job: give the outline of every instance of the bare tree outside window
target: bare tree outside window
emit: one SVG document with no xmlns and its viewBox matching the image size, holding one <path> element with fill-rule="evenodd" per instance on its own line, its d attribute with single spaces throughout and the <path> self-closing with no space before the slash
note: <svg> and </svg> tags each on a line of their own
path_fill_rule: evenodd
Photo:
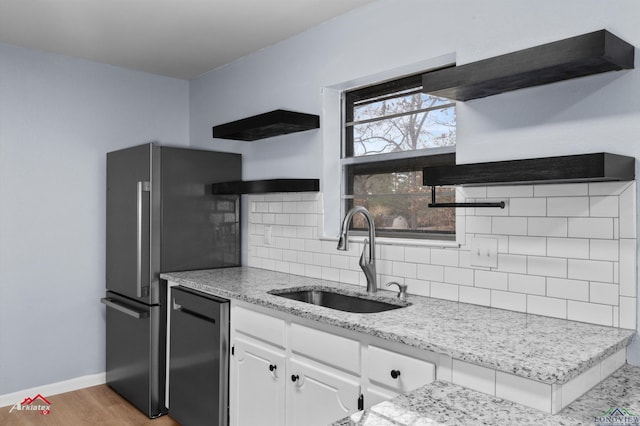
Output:
<svg viewBox="0 0 640 426">
<path fill-rule="evenodd" d="M 431 234 L 453 234 L 455 230 L 455 209 L 429 209 L 427 206 L 431 198 L 431 188 L 422 186 L 422 168 L 416 159 L 428 156 L 428 149 L 456 146 L 456 123 L 455 104 L 446 99 L 423 94 L 420 86 L 363 98 L 356 95 L 351 99 L 347 96 L 346 151 L 348 157 L 361 157 L 357 167 L 346 166 L 346 195 L 347 206 L 364 205 L 372 214 L 378 230 L 401 236 L 409 234 L 416 236 Z M 451 188 L 437 188 L 438 201 L 455 202 L 455 190 Z M 354 220 L 354 229 L 365 228 L 364 221 Z M 381 153 L 388 160 L 388 167 L 376 159 Z M 393 154 L 400 154 L 403 159 L 395 159 Z M 369 159 L 376 166 L 367 166 Z M 415 152 L 415 157 L 406 154 Z"/>
</svg>

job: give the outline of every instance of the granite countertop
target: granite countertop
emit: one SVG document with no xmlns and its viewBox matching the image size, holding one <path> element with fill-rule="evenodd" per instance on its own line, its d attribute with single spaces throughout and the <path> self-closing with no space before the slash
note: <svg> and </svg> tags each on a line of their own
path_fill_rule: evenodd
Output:
<svg viewBox="0 0 640 426">
<path fill-rule="evenodd" d="M 640 413 L 640 368 L 625 365 L 590 391 L 575 401 L 558 414 L 553 415 L 443 381 L 435 381 L 409 393 L 378 404 L 370 408 L 335 422 L 332 426 L 385 426 L 462 425 L 594 425 L 596 418 L 608 416 L 618 416 L 622 418 L 616 424 L 639 424 L 636 418 Z M 613 424 L 604 420 L 601 424 Z"/>
<path fill-rule="evenodd" d="M 447 355 L 457 359 L 550 384 L 563 384 L 585 371 L 591 366 L 625 346 L 635 333 L 634 331 L 552 318 L 418 296 L 409 294 L 407 301 L 412 305 L 403 308 L 374 314 L 360 314 L 344 312 L 304 303 L 269 294 L 268 290 L 279 290 L 296 287 L 328 287 L 347 294 L 358 294 L 369 297 L 363 287 L 248 267 L 167 273 L 161 274 L 162 278 L 184 286 L 222 297 L 239 300 L 328 324 L 376 336 L 380 338 Z M 373 298 L 398 303 L 394 292 L 380 290 Z"/>
</svg>

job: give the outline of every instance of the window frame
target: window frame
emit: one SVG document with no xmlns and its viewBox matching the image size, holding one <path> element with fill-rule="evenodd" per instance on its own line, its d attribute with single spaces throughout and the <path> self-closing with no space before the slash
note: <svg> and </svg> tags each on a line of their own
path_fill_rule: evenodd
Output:
<svg viewBox="0 0 640 426">
<path fill-rule="evenodd" d="M 359 156 L 354 156 L 354 132 L 347 130 L 348 126 L 354 127 L 354 104 L 361 100 L 377 98 L 378 101 L 387 96 L 407 89 L 407 94 L 416 93 L 422 93 L 422 75 L 428 71 L 418 73 L 359 88 L 355 88 L 343 91 L 341 98 L 342 110 L 341 167 L 341 190 L 340 199 L 342 218 L 353 205 L 353 194 L 348 194 L 347 188 L 353 188 L 353 178 L 355 174 L 371 174 L 416 171 L 420 171 L 425 167 L 440 165 L 454 165 L 456 145 L 450 146 L 429 148 L 393 153 L 384 153 Z M 376 228 L 376 236 L 396 239 L 456 241 L 456 233 L 455 228 L 452 233 L 436 232 L 392 231 Z M 351 232 L 355 235 L 366 235 L 366 232 L 352 228 Z M 435 108 L 429 107 L 425 111 L 444 108 L 439 106 Z M 423 110 L 417 110 L 402 115 L 414 114 Z M 445 106 L 456 106 L 455 100 Z"/>
</svg>

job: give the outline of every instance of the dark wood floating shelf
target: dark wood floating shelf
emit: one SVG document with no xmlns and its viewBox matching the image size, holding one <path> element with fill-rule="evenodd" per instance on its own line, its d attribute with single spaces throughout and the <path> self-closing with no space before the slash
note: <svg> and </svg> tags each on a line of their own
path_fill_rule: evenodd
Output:
<svg viewBox="0 0 640 426">
<path fill-rule="evenodd" d="M 315 115 L 290 111 L 280 109 L 262 114 L 231 122 L 213 127 L 213 138 L 217 138 L 248 141 L 253 141 L 270 137 L 319 128 L 319 116 Z"/>
<path fill-rule="evenodd" d="M 445 166 L 428 167 L 423 169 L 423 185 L 428 186 L 455 185 L 493 185 L 516 184 L 538 184 L 613 181 L 629 181 L 635 179 L 635 158 L 631 157 L 607 153 L 593 153 L 576 155 L 517 160 Z"/>
<path fill-rule="evenodd" d="M 212 193 L 215 195 L 238 194 L 256 194 L 282 192 L 319 192 L 319 179 L 271 179 L 269 180 L 235 181 L 212 184 Z"/>
<path fill-rule="evenodd" d="M 611 71 L 634 68 L 634 46 L 605 30 L 590 33 L 459 66 L 452 67 L 423 74 L 423 92 L 437 96 L 462 101 L 485 97 L 524 88 Z"/>
</svg>

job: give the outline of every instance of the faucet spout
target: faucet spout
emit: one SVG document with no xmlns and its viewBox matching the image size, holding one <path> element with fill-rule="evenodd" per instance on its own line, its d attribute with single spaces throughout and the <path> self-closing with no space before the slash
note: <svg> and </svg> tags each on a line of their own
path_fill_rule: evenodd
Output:
<svg viewBox="0 0 640 426">
<path fill-rule="evenodd" d="M 348 250 L 348 238 L 349 226 L 355 214 L 360 213 L 364 216 L 367 223 L 369 234 L 368 239 L 365 240 L 362 254 L 360 258 L 359 264 L 365 275 L 367 282 L 367 292 L 373 293 L 377 292 L 377 277 L 375 265 L 375 228 L 373 219 L 368 210 L 361 206 L 356 206 L 347 212 L 342 223 L 337 249 L 343 251 Z M 369 249 L 368 258 L 364 258 L 367 250 L 367 245 Z"/>
</svg>

